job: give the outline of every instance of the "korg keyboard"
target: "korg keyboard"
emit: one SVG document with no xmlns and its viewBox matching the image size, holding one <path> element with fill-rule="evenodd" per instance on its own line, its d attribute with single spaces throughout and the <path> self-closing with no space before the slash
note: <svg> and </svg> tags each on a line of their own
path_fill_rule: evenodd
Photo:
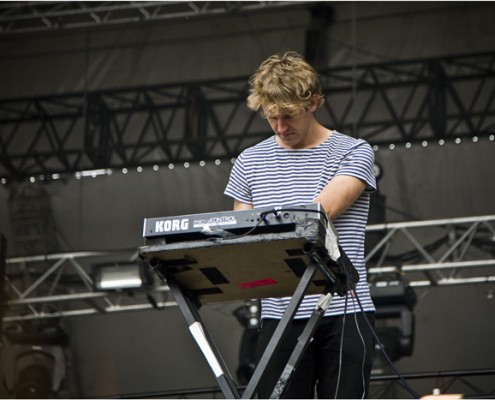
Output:
<svg viewBox="0 0 495 400">
<path fill-rule="evenodd" d="M 152 239 L 163 239 L 167 243 L 196 240 L 202 240 L 213 237 L 234 237 L 234 235 L 290 232 L 295 230 L 298 225 L 309 218 L 312 222 L 319 221 L 325 226 L 327 221 L 327 217 L 320 204 L 312 203 L 303 205 L 293 206 L 263 208 L 248 210 L 214 212 L 208 213 L 168 217 L 148 218 L 144 219 L 143 236 L 149 243 Z"/>
</svg>

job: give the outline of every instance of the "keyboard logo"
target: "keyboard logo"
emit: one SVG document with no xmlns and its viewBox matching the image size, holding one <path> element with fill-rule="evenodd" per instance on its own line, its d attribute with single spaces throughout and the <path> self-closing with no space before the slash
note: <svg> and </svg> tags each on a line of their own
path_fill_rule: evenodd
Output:
<svg viewBox="0 0 495 400">
<path fill-rule="evenodd" d="M 188 217 L 183 219 L 174 219 L 160 220 L 155 222 L 155 232 L 158 233 L 167 232 L 180 231 L 189 230 L 189 221 Z"/>
</svg>

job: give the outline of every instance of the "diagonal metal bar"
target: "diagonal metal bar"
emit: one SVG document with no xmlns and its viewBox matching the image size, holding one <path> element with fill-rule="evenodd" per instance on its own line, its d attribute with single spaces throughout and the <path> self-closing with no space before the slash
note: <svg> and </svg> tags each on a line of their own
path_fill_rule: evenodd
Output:
<svg viewBox="0 0 495 400">
<path fill-rule="evenodd" d="M 138 87 L 30 98 L 0 99 L 0 177 L 6 179 L 24 179 L 37 175 L 63 174 L 95 169 L 163 165 L 221 158 L 228 159 L 234 158 L 246 147 L 272 133 L 266 126 L 254 123 L 259 116 L 245 108 L 246 77 L 211 81 Z M 353 68 L 343 67 L 321 70 L 326 103 L 320 111 L 323 119 L 338 129 L 347 130 L 357 126 L 356 134 L 374 145 L 415 142 L 431 139 L 437 140 L 444 130 L 432 128 L 428 99 L 432 90 L 442 90 L 442 85 L 431 87 L 428 65 L 435 64 L 441 66 L 446 82 L 446 91 L 451 107 L 445 117 L 448 137 L 477 137 L 493 135 L 495 131 L 495 53 L 488 53 L 357 66 Z M 186 144 L 190 133 L 186 122 L 187 96 L 192 86 L 201 95 L 203 107 L 197 109 L 197 121 L 208 121 L 202 126 L 204 146 L 203 151 L 193 151 Z M 353 87 L 352 71 L 358 75 L 356 88 Z M 394 104 L 391 99 L 400 95 L 404 100 Z M 465 89 L 473 94 L 463 101 Z M 353 102 L 352 95 L 354 88 L 358 96 Z M 40 147 L 41 142 L 50 146 Z"/>
<path fill-rule="evenodd" d="M 93 282 L 92 278 L 88 275 L 84 269 L 73 257 L 69 257 L 68 259 L 70 263 L 74 266 L 77 272 L 86 286 L 91 290 L 93 286 Z"/>
<path fill-rule="evenodd" d="M 48 276 L 50 275 L 60 267 L 67 259 L 66 258 L 62 258 L 57 261 L 43 274 L 23 292 L 19 295 L 21 299 L 25 298 L 34 290 L 47 279 Z"/>
<path fill-rule="evenodd" d="M 435 263 L 435 260 L 433 258 L 424 248 L 410 232 L 405 228 L 400 228 L 401 231 L 410 241 L 417 249 L 423 256 L 423 257 L 431 263 Z M 429 271 L 430 270 L 426 270 L 424 273 L 430 281 L 432 285 L 436 285 L 437 281 L 437 278 L 432 275 Z"/>
<path fill-rule="evenodd" d="M 399 229 L 400 228 L 393 228 L 389 230 L 373 249 L 369 252 L 368 253 L 365 258 L 365 262 L 368 262 L 385 244 L 389 243 L 392 238 L 396 235 Z"/>
<path fill-rule="evenodd" d="M 188 17 L 213 16 L 232 13 L 241 13 L 278 7 L 285 7 L 300 3 L 300 1 L 261 1 L 231 2 L 225 1 L 211 2 L 159 1 L 99 2 L 84 1 L 64 2 L 54 2 L 50 1 L 38 2 L 27 1 L 23 2 L 13 1 L 1 5 L 0 10 L 0 34 L 9 34 L 23 32 L 39 32 L 57 29 L 67 29 L 128 23 L 141 23 L 152 21 L 183 19 Z"/>
<path fill-rule="evenodd" d="M 413 287 L 480 285 L 495 283 L 495 260 L 491 247 L 484 249 L 477 247 L 472 235 L 488 244 L 494 242 L 495 234 L 495 215 L 484 216 L 369 225 L 366 232 L 381 232 L 383 237 L 367 256 L 367 272 L 374 283 L 399 273 L 405 276 Z M 66 253 L 14 258 L 6 260 L 6 285 L 15 296 L 7 300 L 7 308 L 3 320 L 9 322 L 60 317 L 64 318 L 105 313 L 146 310 L 152 307 L 146 297 L 147 293 L 160 295 L 168 293 L 168 287 L 164 285 L 153 287 L 149 292 L 139 291 L 131 298 L 124 293 L 95 292 L 84 261 L 93 263 L 95 259 L 121 258 L 124 253 L 127 259 L 132 260 L 137 256 L 134 248 L 115 252 L 88 252 Z M 464 233 L 451 245 L 462 249 L 461 259 L 446 261 L 451 256 L 445 256 L 441 247 L 436 252 L 442 251 L 442 256 L 435 261 L 435 254 L 430 254 L 428 245 L 420 242 L 433 234 L 438 235 L 438 229 L 460 231 Z M 47 261 L 54 263 L 37 279 L 31 274 L 32 281 L 24 294 L 17 289 L 15 280 L 22 278 L 16 273 L 18 264 L 32 265 L 39 267 L 39 263 Z M 408 262 L 388 264 L 389 256 L 404 251 L 404 241 L 399 240 L 404 232 L 409 233 L 418 244 L 415 248 L 422 258 L 410 258 Z M 76 286 L 67 286 L 63 279 L 69 268 L 62 268 L 67 261 L 73 265 L 82 281 Z M 51 281 L 52 285 L 40 285 L 56 272 L 62 276 Z M 159 307 L 175 306 L 175 302 L 163 301 L 156 301 Z M 421 279 L 422 275 L 437 274 L 442 277 L 434 279 Z M 444 276 L 448 271 L 457 272 L 455 276 Z M 417 228 L 423 235 L 412 235 Z M 72 275 L 65 282 L 75 282 Z M 424 256 L 419 249 L 423 249 L 429 257 Z M 469 250 L 461 247 L 469 245 Z M 57 307 L 48 307 L 49 303 Z"/>
<path fill-rule="evenodd" d="M 383 86 L 379 84 L 379 80 L 375 72 L 372 70 L 372 75 L 376 85 L 378 89 L 378 93 L 384 102 L 386 106 L 387 111 L 391 117 L 391 120 L 403 138 L 407 137 L 406 132 L 403 125 L 403 120 L 399 118 L 392 103 L 389 98 Z"/>
<path fill-rule="evenodd" d="M 474 222 L 464 233 L 451 247 L 443 256 L 439 258 L 438 262 L 442 262 L 446 260 L 469 236 L 471 236 L 471 240 L 479 225 L 479 222 Z M 466 251 L 470 243 L 471 242 L 467 240 L 466 247 L 463 252 L 464 255 Z M 463 260 L 462 259 L 463 256 L 460 256 L 459 260 Z"/>
<path fill-rule="evenodd" d="M 18 299 L 21 299 L 22 293 L 14 284 L 8 276 L 5 276 L 5 282 L 14 292 L 17 296 Z M 37 310 L 31 305 L 28 305 L 29 309 L 33 315 L 36 315 L 37 314 Z M 17 301 L 15 300 L 9 300 L 12 301 Z"/>
</svg>

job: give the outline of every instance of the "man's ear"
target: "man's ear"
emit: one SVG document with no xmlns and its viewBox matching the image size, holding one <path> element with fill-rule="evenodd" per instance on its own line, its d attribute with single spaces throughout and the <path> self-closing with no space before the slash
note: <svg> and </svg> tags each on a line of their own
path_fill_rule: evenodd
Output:
<svg viewBox="0 0 495 400">
<path fill-rule="evenodd" d="M 318 107 L 319 105 L 320 100 L 319 96 L 315 95 L 314 95 L 311 100 L 310 106 L 309 110 L 310 108 L 311 113 L 314 113 Z"/>
</svg>

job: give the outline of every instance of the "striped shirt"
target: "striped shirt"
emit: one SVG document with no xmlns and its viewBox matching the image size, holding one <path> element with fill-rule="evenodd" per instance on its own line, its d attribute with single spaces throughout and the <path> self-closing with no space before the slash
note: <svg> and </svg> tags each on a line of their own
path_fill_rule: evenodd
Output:
<svg viewBox="0 0 495 400">
<path fill-rule="evenodd" d="M 373 172 L 374 154 L 369 144 L 364 140 L 355 138 L 333 131 L 327 140 L 316 147 L 305 149 L 286 149 L 278 145 L 273 136 L 243 151 L 236 160 L 231 172 L 229 181 L 224 193 L 243 203 L 252 204 L 254 208 L 295 205 L 311 203 L 334 176 L 345 175 L 358 178 L 366 183 L 365 189 L 356 202 L 333 222 L 338 234 L 340 244 L 358 272 L 360 277 L 356 290 L 358 296 L 365 311 L 375 311 L 369 292 L 364 261 L 364 246 L 365 230 L 368 214 L 370 193 L 376 189 L 376 180 Z M 281 318 L 290 301 L 290 297 L 262 299 L 262 318 Z M 360 311 L 359 305 L 352 296 L 348 296 L 347 307 L 345 309 L 345 298 L 335 295 L 325 315 L 329 316 Z M 309 318 L 319 299 L 319 295 L 307 295 L 303 300 L 295 318 Z"/>
</svg>

